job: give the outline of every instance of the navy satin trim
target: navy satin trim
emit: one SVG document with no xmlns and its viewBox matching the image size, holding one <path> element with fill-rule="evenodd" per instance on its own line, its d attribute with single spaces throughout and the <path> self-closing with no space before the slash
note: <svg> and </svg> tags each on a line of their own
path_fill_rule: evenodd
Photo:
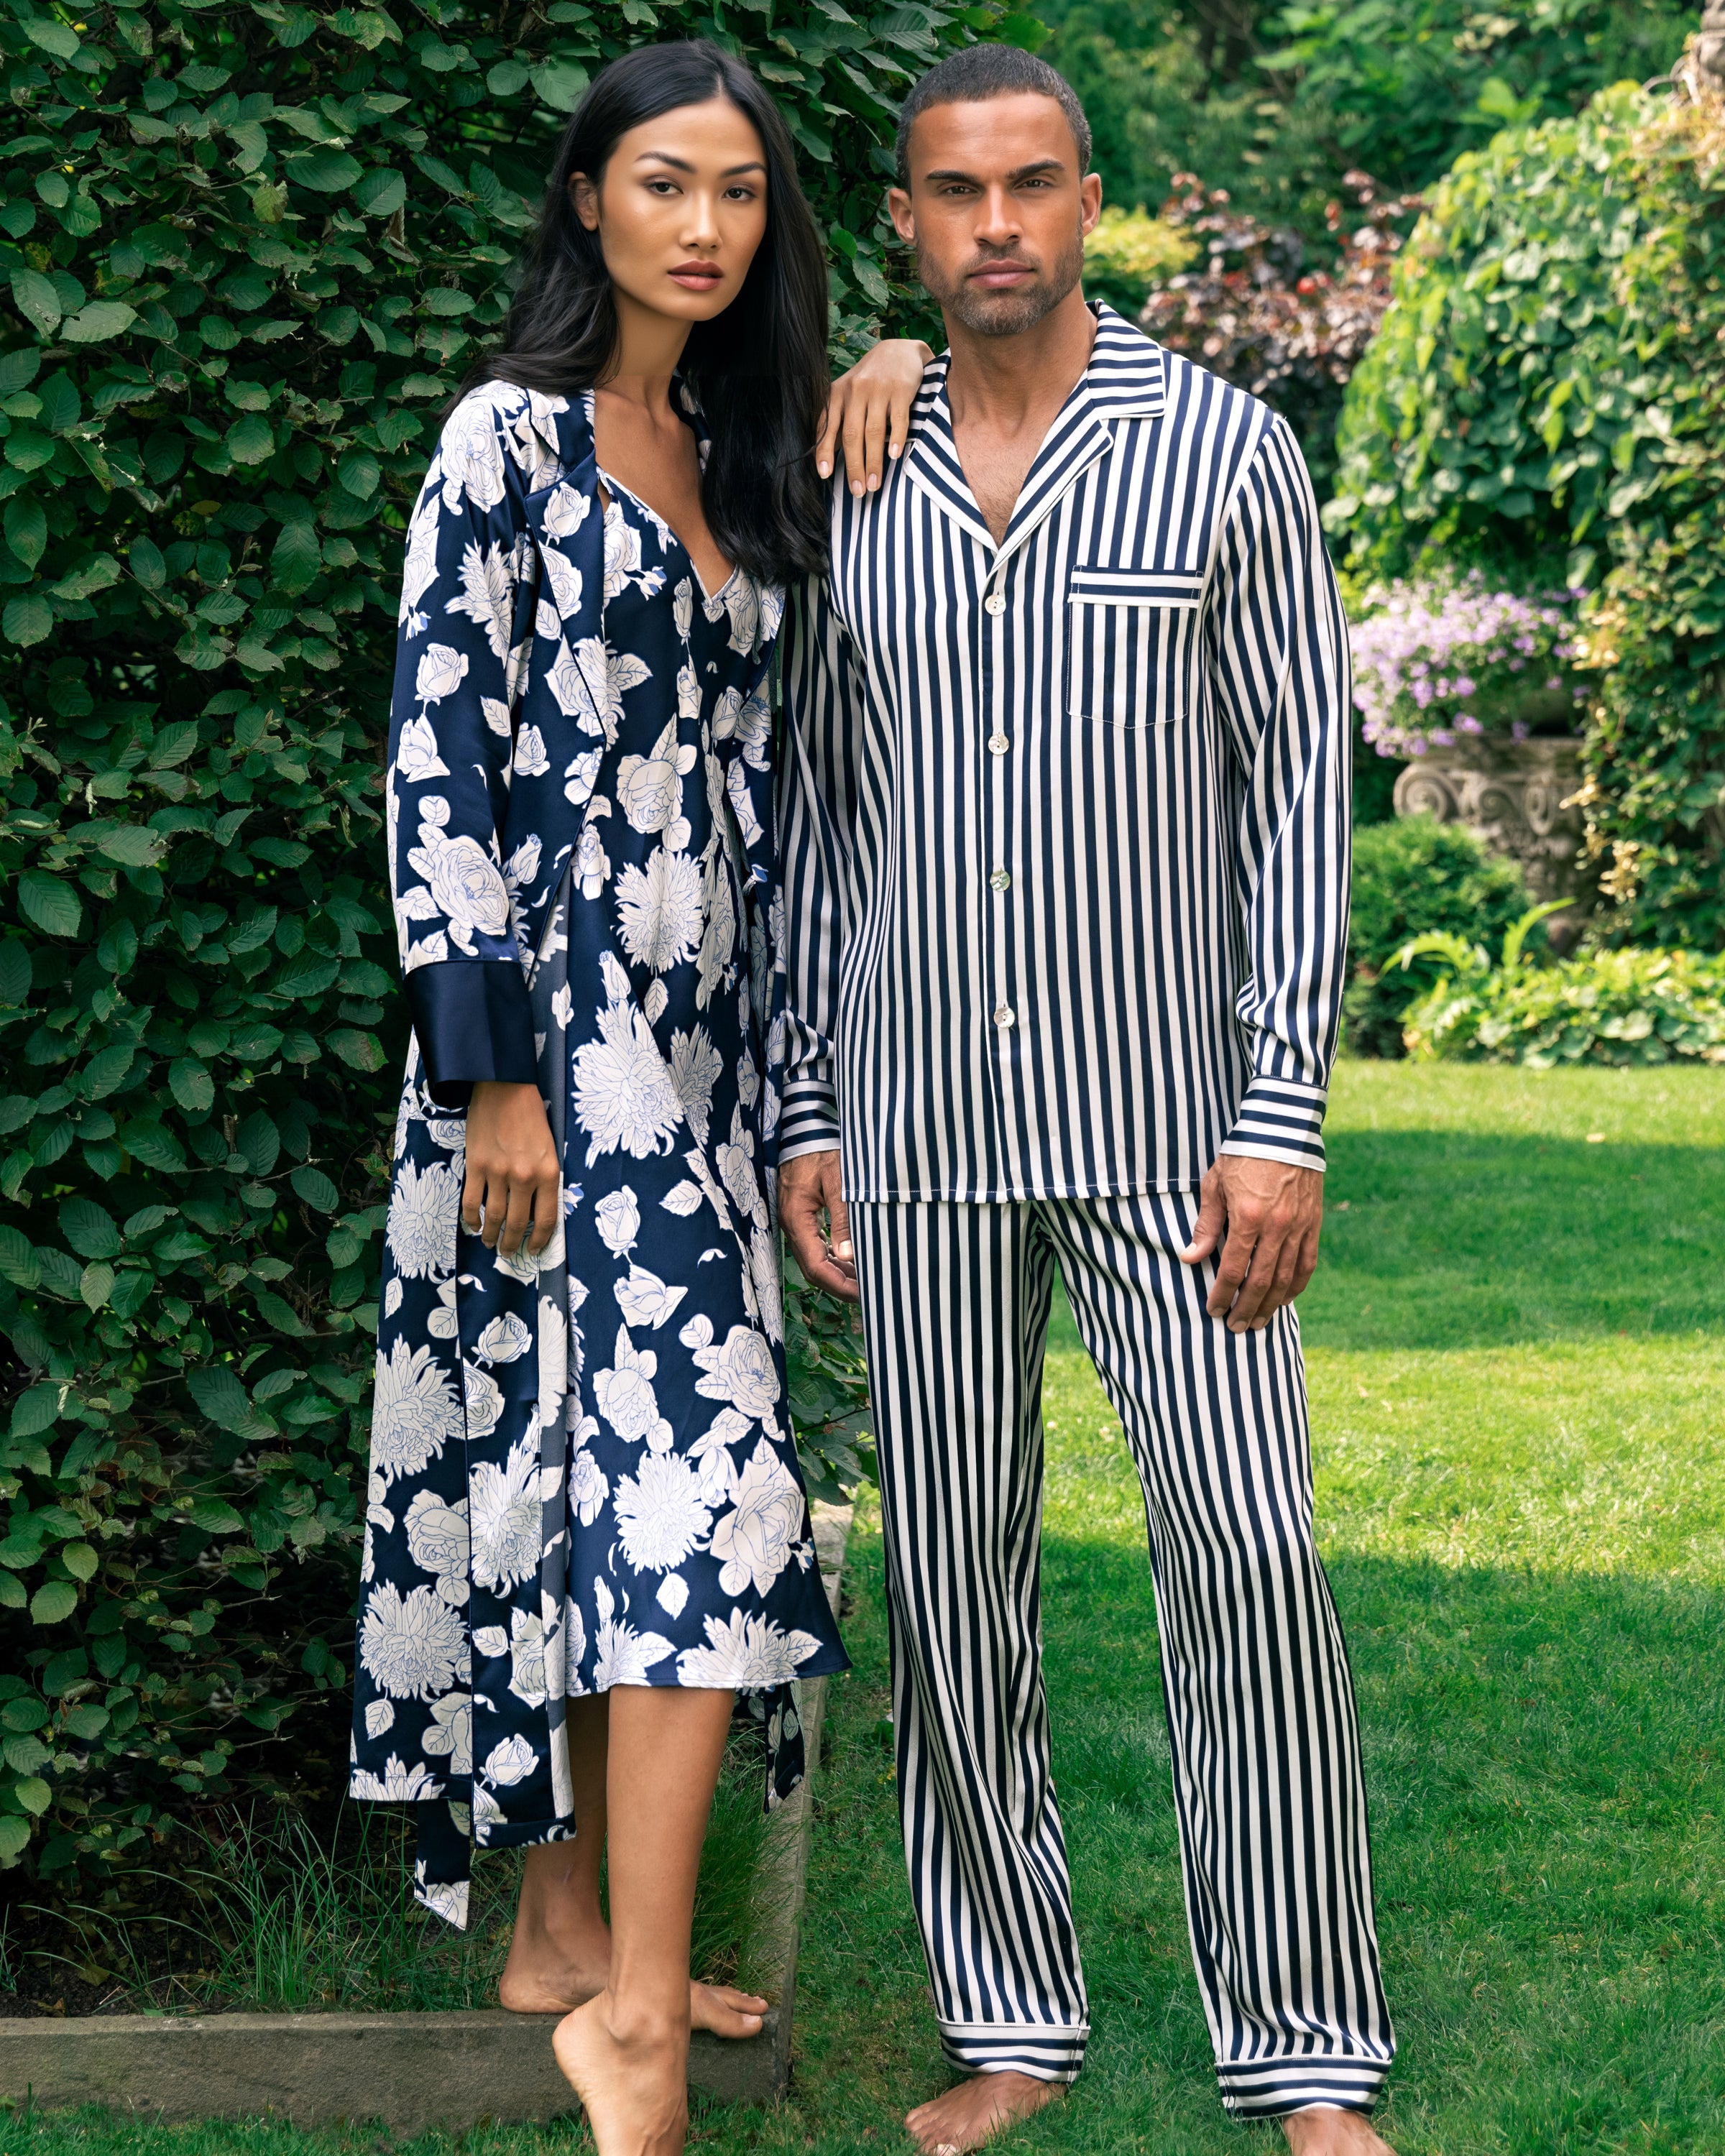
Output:
<svg viewBox="0 0 1725 2156">
<path fill-rule="evenodd" d="M 432 1099 L 440 1106 L 465 1107 L 474 1084 L 483 1081 L 536 1083 L 537 1075 L 533 1019 L 525 976 L 513 961 L 450 961 L 417 968 L 407 976 L 406 984 L 413 1020 Z"/>
</svg>

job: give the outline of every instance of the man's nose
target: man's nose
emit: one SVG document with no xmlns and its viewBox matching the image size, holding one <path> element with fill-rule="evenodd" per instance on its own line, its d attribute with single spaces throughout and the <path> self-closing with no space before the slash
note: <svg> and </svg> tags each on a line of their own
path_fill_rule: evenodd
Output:
<svg viewBox="0 0 1725 2156">
<path fill-rule="evenodd" d="M 1016 214 L 1016 203 L 1009 189 L 1004 186 L 989 187 L 981 204 L 981 215 L 975 235 L 980 242 L 996 248 L 1014 244 L 1021 235 L 1022 225 Z"/>
</svg>

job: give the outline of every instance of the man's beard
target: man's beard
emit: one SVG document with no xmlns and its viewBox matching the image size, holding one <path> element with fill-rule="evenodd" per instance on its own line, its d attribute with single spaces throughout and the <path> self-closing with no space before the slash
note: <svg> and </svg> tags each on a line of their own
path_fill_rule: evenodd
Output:
<svg viewBox="0 0 1725 2156">
<path fill-rule="evenodd" d="M 1013 336 L 1031 329 L 1063 301 L 1081 280 L 1083 264 L 1083 236 L 1076 231 L 1070 245 L 1030 286 L 1009 292 L 988 294 L 970 285 L 969 274 L 992 262 L 1018 262 L 1023 259 L 1009 250 L 982 251 L 947 287 L 933 276 L 925 253 L 919 249 L 916 263 L 920 280 L 944 312 L 974 334 L 989 336 Z"/>
</svg>

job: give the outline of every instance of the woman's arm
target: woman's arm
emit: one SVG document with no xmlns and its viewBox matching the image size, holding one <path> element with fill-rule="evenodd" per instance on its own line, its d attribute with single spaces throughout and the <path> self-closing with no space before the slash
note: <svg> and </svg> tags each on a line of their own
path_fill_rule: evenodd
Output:
<svg viewBox="0 0 1725 2156">
<path fill-rule="evenodd" d="M 823 430 L 816 450 L 817 468 L 823 480 L 831 475 L 836 454 L 841 447 L 852 495 L 878 490 L 884 469 L 883 454 L 896 460 L 907 440 L 910 413 L 934 352 L 919 340 L 889 339 L 880 342 L 832 385 Z"/>
</svg>

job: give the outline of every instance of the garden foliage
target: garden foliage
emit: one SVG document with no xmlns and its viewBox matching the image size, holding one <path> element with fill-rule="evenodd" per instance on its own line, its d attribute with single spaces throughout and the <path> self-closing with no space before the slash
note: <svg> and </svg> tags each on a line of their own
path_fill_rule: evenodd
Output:
<svg viewBox="0 0 1725 2156">
<path fill-rule="evenodd" d="M 1422 936 L 1408 945 L 1408 961 L 1437 959 L 1446 968 L 1442 978 L 1405 1014 L 1405 1043 L 1410 1056 L 1519 1063 L 1534 1069 L 1580 1063 L 1639 1067 L 1679 1060 L 1725 1065 L 1725 960 L 1681 950 L 1605 950 L 1545 967 L 1524 963 L 1516 928 L 1506 938 L 1501 963 L 1492 965 L 1484 947 L 1450 935 Z"/>
<path fill-rule="evenodd" d="M 1116 204 L 1106 204 L 1084 249 L 1084 288 L 1086 297 L 1104 300 L 1130 320 L 1136 319 L 1153 290 L 1173 274 L 1184 269 L 1198 252 L 1197 243 L 1163 218 L 1149 216 L 1142 209 L 1128 212 Z"/>
<path fill-rule="evenodd" d="M 1593 676 L 1585 751 L 1588 840 L 1625 932 L 1670 942 L 1725 942 L 1725 101 L 1688 63 L 1676 89 L 1620 86 L 1597 97 L 1579 119 L 1504 132 L 1444 181 L 1396 270 L 1394 302 L 1349 388 L 1340 432 L 1337 495 L 1326 514 L 1358 572 L 1399 572 L 1440 557 L 1534 586 L 1585 585 L 1579 661 Z"/>
<path fill-rule="evenodd" d="M 0 170 L 0 1325 L 12 1356 L 0 1419 L 0 1862 L 26 1851 L 48 1871 L 138 1856 L 173 1813 L 268 1785 L 287 1753 L 274 1735 L 297 1707 L 347 1678 L 385 1172 L 404 1034 L 382 880 L 380 779 L 403 522 L 452 385 L 504 315 L 508 265 L 526 227 L 561 118 L 595 64 L 643 38 L 707 33 L 754 59 L 783 102 L 831 244 L 834 346 L 850 350 L 893 308 L 879 193 L 893 107 L 911 75 L 977 31 L 1013 36 L 1019 19 L 932 0 L 880 7 L 805 0 L 741 9 L 555 0 L 518 15 L 449 0 L 389 8 L 239 0 L 7 0 L 0 24 L 10 115 Z M 793 1389 L 819 1421 L 856 1404 L 858 1369 L 843 1326 L 818 1310 L 799 1321 Z"/>
<path fill-rule="evenodd" d="M 1394 1057 L 1402 1054 L 1404 1013 L 1430 992 L 1440 974 L 1440 963 L 1429 957 L 1400 963 L 1402 951 L 1413 937 L 1444 932 L 1468 945 L 1497 942 L 1528 907 L 1528 896 L 1516 865 L 1490 855 L 1466 829 L 1419 815 L 1355 829 L 1344 1019 L 1346 1049 L 1355 1055 Z"/>
</svg>

